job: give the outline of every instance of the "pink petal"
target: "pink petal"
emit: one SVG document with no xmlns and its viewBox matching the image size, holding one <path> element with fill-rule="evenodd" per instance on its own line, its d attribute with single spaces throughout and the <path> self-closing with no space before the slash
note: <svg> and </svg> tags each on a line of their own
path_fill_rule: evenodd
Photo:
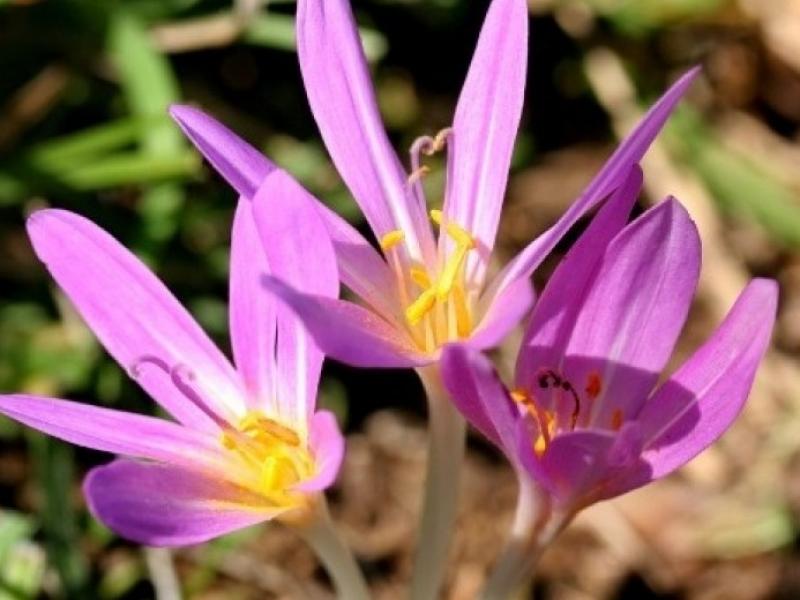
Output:
<svg viewBox="0 0 800 600">
<path fill-rule="evenodd" d="M 266 505 L 262 497 L 211 475 L 167 465 L 145 464 L 130 460 L 118 460 L 105 466 L 93 469 L 84 480 L 84 492 L 92 515 L 123 537 L 138 543 L 154 546 L 183 546 L 203 543 L 214 538 L 273 518 L 284 511 Z"/>
<path fill-rule="evenodd" d="M 724 321 L 708 341 L 695 352 L 646 404 L 639 417 L 648 443 L 643 457 L 653 466 L 652 479 L 663 477 L 692 459 L 719 438 L 731 425 L 742 409 L 751 388 L 758 366 L 768 347 L 775 318 L 777 302 L 777 284 L 772 280 L 755 279 L 744 290 Z"/>
<path fill-rule="evenodd" d="M 63 400 L 26 395 L 0 395 L 0 413 L 17 421 L 47 434 L 80 446 L 122 455 L 172 463 L 187 467 L 217 464 L 222 460 L 219 443 L 214 437 L 165 420 Z"/>
<path fill-rule="evenodd" d="M 261 240 L 254 220 L 251 201 L 241 198 L 237 206 L 232 233 L 230 267 L 230 298 L 229 302 L 231 342 L 235 363 L 249 392 L 248 401 L 252 408 L 265 408 L 265 403 L 275 396 L 276 369 L 275 362 L 275 346 L 277 327 L 277 310 L 275 298 L 264 289 L 261 280 L 269 271 Z"/>
<path fill-rule="evenodd" d="M 328 411 L 319 411 L 311 418 L 309 444 L 316 463 L 316 475 L 296 486 L 296 490 L 309 493 L 323 491 L 332 485 L 337 477 L 344 457 L 345 447 L 345 440 L 339 428 L 335 415 Z"/>
<path fill-rule="evenodd" d="M 574 505 L 593 488 L 606 473 L 605 458 L 613 446 L 615 437 L 612 433 L 592 430 L 579 430 L 558 435 L 552 441 L 540 460 L 540 472 L 546 478 L 541 482 L 554 496 L 561 505 Z"/>
<path fill-rule="evenodd" d="M 169 368 L 180 366 L 195 375 L 192 383 L 212 410 L 225 417 L 242 412 L 243 391 L 235 371 L 195 321 L 162 284 L 138 259 L 104 231 L 82 217 L 63 210 L 42 210 L 31 216 L 28 222 L 28 232 L 36 253 L 108 351 L 127 372 L 138 370 L 137 380 L 148 393 L 176 418 L 187 426 L 208 429 L 215 428 L 211 419 L 182 394 L 163 370 L 141 361 L 148 358 L 157 359 Z"/>
<path fill-rule="evenodd" d="M 396 303 L 396 281 L 382 256 L 373 248 L 355 228 L 323 204 L 319 204 L 319 211 L 326 223 L 328 232 L 335 250 L 339 275 L 342 284 L 382 316 L 388 320 L 402 314 Z"/>
<path fill-rule="evenodd" d="M 378 238 L 395 229 L 401 229 L 406 235 L 405 241 L 414 259 L 422 258 L 422 244 L 432 245 L 430 226 L 422 207 L 413 200 L 406 182 L 406 176 L 383 128 L 353 15 L 347 0 L 299 0 L 297 12 L 297 38 L 299 59 L 308 98 L 320 131 L 337 169 L 359 204 L 368 222 Z"/>
<path fill-rule="evenodd" d="M 697 284 L 701 258 L 700 242 L 696 227 L 683 207 L 674 198 L 663 202 L 626 227 L 611 243 L 603 258 L 597 275 L 582 306 L 566 349 L 563 371 L 577 390 L 589 384 L 591 373 L 598 374 L 602 383 L 600 393 L 592 402 L 593 421 L 600 427 L 611 427 L 615 412 L 620 411 L 625 419 L 636 416 L 672 352 L 687 316 Z"/>
<path fill-rule="evenodd" d="M 700 71 L 696 67 L 685 74 L 654 104 L 635 129 L 620 145 L 601 171 L 557 223 L 537 238 L 508 264 L 494 280 L 484 296 L 490 298 L 519 278 L 529 278 L 556 245 L 578 220 L 620 186 L 632 165 L 639 163 L 677 104 Z"/>
<path fill-rule="evenodd" d="M 435 357 L 420 352 L 406 334 L 370 311 L 350 302 L 300 293 L 273 277 L 267 277 L 264 282 L 265 287 L 277 296 L 299 316 L 323 352 L 332 358 L 354 366 L 367 367 L 402 368 L 422 366 L 431 363 Z"/>
<path fill-rule="evenodd" d="M 520 411 L 514 403 L 491 363 L 483 354 L 459 344 L 445 346 L 440 364 L 443 381 L 453 402 L 458 409 L 471 424 L 496 445 L 513 461 L 516 454 L 517 440 L 517 423 L 520 418 Z"/>
<path fill-rule="evenodd" d="M 466 342 L 469 346 L 480 349 L 487 349 L 497 347 L 515 327 L 520 324 L 536 301 L 535 293 L 531 282 L 526 279 L 521 279 L 514 282 L 503 290 L 499 295 L 493 298 L 489 306 L 475 330 Z"/>
<path fill-rule="evenodd" d="M 276 170 L 265 179 L 253 200 L 253 211 L 271 274 L 281 279 L 300 292 L 334 299 L 339 292 L 338 277 L 333 247 L 313 197 L 283 171 Z M 293 423 L 306 425 L 315 404 L 323 356 L 297 315 L 281 304 L 278 309 L 277 367 L 277 398 L 281 414 Z"/>
<path fill-rule="evenodd" d="M 531 478 L 546 489 L 564 510 L 576 511 L 593 503 L 613 497 L 627 491 L 620 487 L 619 482 L 627 480 L 634 474 L 648 471 L 648 466 L 641 460 L 642 433 L 637 423 L 626 423 L 618 433 L 586 429 L 558 434 L 551 442 L 542 456 L 538 457 L 533 450 L 533 440 L 523 428 L 519 428 L 519 447 L 521 460 Z"/>
<path fill-rule="evenodd" d="M 528 55 L 528 10 L 526 0 L 494 0 L 490 6 L 457 107 L 448 149 L 448 174 L 445 212 L 451 220 L 472 233 L 478 239 L 478 252 L 470 255 L 467 278 L 472 281 L 482 282 L 490 253 L 493 248 L 508 177 L 513 149 L 522 111 Z"/>
<path fill-rule="evenodd" d="M 241 196 L 252 198 L 264 177 L 276 167 L 257 150 L 242 140 L 217 120 L 194 107 L 183 105 L 172 105 L 169 112 L 190 140 L 214 167 L 232 186 Z"/>
<path fill-rule="evenodd" d="M 212 117 L 193 107 L 175 105 L 171 108 L 170 113 L 200 152 L 206 157 L 220 174 L 243 197 L 252 199 L 266 176 L 277 168 L 254 148 Z M 395 284 L 384 260 L 356 229 L 326 206 L 319 202 L 319 209 L 326 223 L 336 251 L 341 281 L 368 304 L 385 316 L 392 314 L 395 309 L 389 298 Z"/>
<path fill-rule="evenodd" d="M 541 369 L 561 369 L 563 357 L 577 318 L 584 304 L 589 289 L 596 277 L 599 264 L 609 243 L 626 224 L 642 185 L 642 171 L 636 165 L 630 172 L 625 182 L 602 208 L 585 232 L 572 247 L 548 281 L 532 315 L 521 346 L 516 367 L 516 385 L 531 390 Z"/>
</svg>

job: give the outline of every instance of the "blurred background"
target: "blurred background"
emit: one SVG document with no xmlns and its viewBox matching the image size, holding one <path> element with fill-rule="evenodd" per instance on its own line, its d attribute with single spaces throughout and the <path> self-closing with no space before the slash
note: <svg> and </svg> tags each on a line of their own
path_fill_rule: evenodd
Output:
<svg viewBox="0 0 800 600">
<path fill-rule="evenodd" d="M 668 480 L 586 511 L 544 558 L 534 592 L 539 599 L 800 599 L 800 91 L 800 0 L 529 0 L 532 24 L 526 108 L 501 229 L 498 265 L 559 217 L 648 104 L 683 70 L 699 62 L 705 71 L 648 157 L 643 207 L 671 193 L 683 200 L 702 230 L 705 257 L 699 296 L 674 361 L 680 361 L 718 323 L 749 276 L 777 277 L 783 291 L 777 334 L 743 417 L 722 442 Z M 23 228 L 27 213 L 47 205 L 75 210 L 102 225 L 147 261 L 223 347 L 227 347 L 226 302 L 227 253 L 234 195 L 189 147 L 164 111 L 176 100 L 201 106 L 229 124 L 358 226 L 359 214 L 328 160 L 306 102 L 294 55 L 293 2 L 247 0 L 0 0 L 0 390 L 56 395 L 148 414 L 155 406 L 105 354 L 34 257 Z M 176 597 L 176 577 L 185 597 L 198 599 L 325 598 L 331 595 L 324 575 L 300 541 L 278 525 L 255 528 L 201 547 L 172 552 L 140 549 L 117 538 L 89 517 L 78 488 L 84 472 L 110 457 L 56 442 L 0 419 L 0 600 L 51 598 L 120 600 Z M 424 403 L 420 386 L 411 373 L 355 371 L 332 363 L 327 366 L 321 402 L 336 411 L 350 438 L 347 464 L 332 496 L 333 510 L 381 599 L 401 598 L 408 580 L 425 455 Z M 355 0 L 356 11 L 388 129 L 403 157 L 415 137 L 447 127 L 487 5 L 487 0 Z M 504 538 L 516 492 L 513 477 L 492 448 L 472 437 L 446 598 L 473 599 Z M 442 164 L 433 162 L 429 197 L 440 198 Z M 512 338 L 497 356 L 507 366 L 516 348 Z M 557 255 L 536 279 L 540 286 Z"/>
</svg>

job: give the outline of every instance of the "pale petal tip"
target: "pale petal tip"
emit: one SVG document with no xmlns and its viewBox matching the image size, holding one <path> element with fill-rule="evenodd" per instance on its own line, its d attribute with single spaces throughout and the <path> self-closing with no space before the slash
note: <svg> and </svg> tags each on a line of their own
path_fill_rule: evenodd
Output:
<svg viewBox="0 0 800 600">
<path fill-rule="evenodd" d="M 66 220 L 72 218 L 84 218 L 68 210 L 48 208 L 38 210 L 30 214 L 26 220 L 26 230 L 35 251 L 39 242 L 44 241 L 47 234 L 46 228 L 56 220 Z"/>
<path fill-rule="evenodd" d="M 206 116 L 204 112 L 190 105 L 173 103 L 168 106 L 168 113 L 182 128 L 193 118 Z"/>
</svg>

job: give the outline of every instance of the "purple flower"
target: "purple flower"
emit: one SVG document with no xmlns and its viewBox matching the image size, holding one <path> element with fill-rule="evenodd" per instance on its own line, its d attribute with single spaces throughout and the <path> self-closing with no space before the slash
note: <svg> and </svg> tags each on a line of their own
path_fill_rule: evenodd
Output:
<svg viewBox="0 0 800 600">
<path fill-rule="evenodd" d="M 685 74 L 659 101 L 562 218 L 526 248 L 489 283 L 486 279 L 523 103 L 527 59 L 528 15 L 526 0 L 494 0 L 490 6 L 451 127 L 432 137 L 422 137 L 411 147 L 411 174 L 406 172 L 390 144 L 383 127 L 349 3 L 345 0 L 299 0 L 297 18 L 298 53 L 309 102 L 333 161 L 362 210 L 380 245 L 379 253 L 358 232 L 325 207 L 321 209 L 335 248 L 341 281 L 361 300 L 361 304 L 317 296 L 294 288 L 278 275 L 264 283 L 298 313 L 326 354 L 356 366 L 417 367 L 437 362 L 443 345 L 459 340 L 479 349 L 495 345 L 529 310 L 535 298 L 528 278 L 563 235 L 585 214 L 618 188 L 629 167 L 638 162 L 693 79 L 697 70 Z M 259 188 L 269 202 L 276 196 L 266 176 L 277 169 L 250 146 L 201 111 L 177 105 L 170 112 L 198 148 L 243 197 L 252 198 Z M 448 148 L 447 187 L 442 210 L 428 211 L 420 179 L 426 173 L 420 157 Z"/>
<path fill-rule="evenodd" d="M 242 201 L 237 209 L 232 234 L 230 290 L 230 325 L 235 369 L 152 272 L 108 234 L 81 216 L 59 210 L 37 211 L 27 223 L 34 250 L 111 355 L 177 422 L 49 398 L 26 395 L 0 395 L 0 412 L 31 427 L 75 444 L 125 456 L 90 472 L 83 487 L 93 515 L 123 536 L 150 545 L 183 545 L 196 543 L 272 518 L 300 524 L 310 515 L 319 494 L 335 480 L 343 455 L 344 442 L 332 413 L 315 411 L 316 393 L 323 356 L 294 316 L 262 288 L 261 279 L 269 271 L 250 201 Z M 302 251 L 326 243 L 325 226 L 301 196 L 286 193 L 270 204 L 271 221 L 264 236 L 300 217 L 305 226 L 293 236 L 270 239 L 271 256 L 284 262 L 280 267 L 292 273 L 291 284 L 325 298 L 338 296 L 338 278 L 331 248 L 312 261 L 302 260 Z"/>
<path fill-rule="evenodd" d="M 551 501 L 552 508 L 567 516 L 589 504 L 624 493 L 666 475 L 692 459 L 727 430 L 741 410 L 770 339 L 776 311 L 777 289 L 773 280 L 756 279 L 749 284 L 718 329 L 679 369 L 659 385 L 659 376 L 671 354 L 686 319 L 697 284 L 701 259 L 700 241 L 694 224 L 678 201 L 670 197 L 626 226 L 628 216 L 641 186 L 641 171 L 632 168 L 623 186 L 607 202 L 552 276 L 533 311 L 517 360 L 513 389 L 505 388 L 485 356 L 461 345 L 451 345 L 443 352 L 442 369 L 444 382 L 458 408 L 477 429 L 504 451 L 521 476 L 536 483 Z"/>
</svg>

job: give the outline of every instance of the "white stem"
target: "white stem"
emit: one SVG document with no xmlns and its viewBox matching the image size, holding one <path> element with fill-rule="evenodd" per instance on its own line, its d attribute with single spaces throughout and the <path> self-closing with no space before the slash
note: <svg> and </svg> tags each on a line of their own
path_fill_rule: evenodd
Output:
<svg viewBox="0 0 800 600">
<path fill-rule="evenodd" d="M 333 582 L 338 598 L 342 600 L 370 600 L 371 596 L 362 572 L 349 548 L 340 537 L 331 520 L 325 500 L 321 499 L 313 520 L 297 529 L 299 533 L 312 549 L 325 568 Z"/>
<path fill-rule="evenodd" d="M 456 519 L 461 467 L 465 446 L 466 423 L 453 405 L 443 387 L 437 365 L 418 370 L 426 391 L 429 410 L 429 447 L 425 488 L 411 589 L 411 599 L 416 600 L 434 600 L 438 598 L 443 579 L 453 527 Z"/>
<path fill-rule="evenodd" d="M 159 600 L 182 600 L 180 584 L 178 577 L 175 571 L 173 559 L 171 551 L 165 548 L 144 547 L 143 549 L 145 560 L 155 592 L 155 597 Z"/>
<path fill-rule="evenodd" d="M 543 552 L 569 521 L 569 516 L 562 513 L 553 513 L 543 497 L 537 493 L 535 484 L 526 477 L 521 475 L 516 512 L 509 537 L 482 593 L 481 600 L 507 600 L 520 593 L 522 587 L 532 580 L 536 566 Z"/>
</svg>

